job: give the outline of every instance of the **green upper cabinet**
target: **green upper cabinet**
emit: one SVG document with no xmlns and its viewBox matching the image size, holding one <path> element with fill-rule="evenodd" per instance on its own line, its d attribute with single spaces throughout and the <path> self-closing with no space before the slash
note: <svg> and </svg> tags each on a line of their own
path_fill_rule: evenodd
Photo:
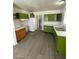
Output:
<svg viewBox="0 0 79 59">
<path fill-rule="evenodd" d="M 56 21 L 62 21 L 62 14 L 57 14 L 57 17 Z"/>
<path fill-rule="evenodd" d="M 46 14 L 44 15 L 45 21 L 62 21 L 62 14 L 61 13 L 59 14 Z"/>
<path fill-rule="evenodd" d="M 28 14 L 20 13 L 16 13 L 16 18 L 21 19 L 28 19 L 29 18 Z"/>
<path fill-rule="evenodd" d="M 55 14 L 45 14 L 44 16 L 47 20 L 45 21 L 55 21 L 56 20 L 56 16 L 58 15 Z"/>
<path fill-rule="evenodd" d="M 48 21 L 55 21 L 56 17 L 56 14 L 48 14 Z"/>
</svg>

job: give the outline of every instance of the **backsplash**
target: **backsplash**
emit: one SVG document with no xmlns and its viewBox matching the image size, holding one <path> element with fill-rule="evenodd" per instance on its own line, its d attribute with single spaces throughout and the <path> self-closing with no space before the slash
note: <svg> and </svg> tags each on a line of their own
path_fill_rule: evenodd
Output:
<svg viewBox="0 0 79 59">
<path fill-rule="evenodd" d="M 14 19 L 14 23 L 15 29 L 20 28 L 18 27 L 23 27 L 21 21 L 18 19 Z"/>
</svg>

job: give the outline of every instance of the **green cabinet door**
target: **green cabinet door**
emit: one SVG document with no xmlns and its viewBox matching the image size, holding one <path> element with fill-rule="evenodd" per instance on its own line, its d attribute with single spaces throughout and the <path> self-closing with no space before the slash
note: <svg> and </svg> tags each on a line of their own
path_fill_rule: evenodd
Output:
<svg viewBox="0 0 79 59">
<path fill-rule="evenodd" d="M 58 15 L 54 14 L 46 14 L 43 16 L 48 18 L 47 22 L 48 21 L 55 21 L 56 20 L 56 16 Z"/>
<path fill-rule="evenodd" d="M 66 55 L 66 37 L 58 36 L 57 35 L 56 44 L 57 50 L 59 54 Z"/>
<path fill-rule="evenodd" d="M 57 14 L 48 14 L 48 21 L 55 21 L 56 15 Z"/>
<path fill-rule="evenodd" d="M 54 27 L 50 26 L 44 26 L 44 32 L 46 32 L 53 33 L 53 29 L 52 28 Z"/>
<path fill-rule="evenodd" d="M 28 14 L 20 13 L 16 13 L 16 18 L 21 19 L 28 19 L 29 18 Z"/>
<path fill-rule="evenodd" d="M 56 21 L 62 21 L 62 14 L 57 14 L 57 17 Z"/>
</svg>

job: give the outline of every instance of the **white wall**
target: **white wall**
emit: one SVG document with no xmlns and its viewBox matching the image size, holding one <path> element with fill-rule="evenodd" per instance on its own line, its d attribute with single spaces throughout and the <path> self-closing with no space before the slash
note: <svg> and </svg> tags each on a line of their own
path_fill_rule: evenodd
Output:
<svg viewBox="0 0 79 59">
<path fill-rule="evenodd" d="M 62 14 L 63 24 L 66 25 L 66 18 L 65 20 L 66 14 L 65 16 L 66 12 L 66 6 L 64 6 L 60 11 Z"/>
<path fill-rule="evenodd" d="M 13 35 L 14 38 L 13 43 L 14 47 L 17 43 L 16 35 L 15 34 L 15 30 L 13 33 L 14 37 Z"/>
<path fill-rule="evenodd" d="M 13 31 L 14 29 L 13 34 L 14 39 L 13 41 L 13 45 L 14 47 L 17 43 L 17 41 L 15 33 L 15 28 L 13 25 Z M 12 24 L 14 25 L 14 23 Z"/>
<path fill-rule="evenodd" d="M 65 11 L 64 18 L 63 24 L 66 25 L 66 13 Z"/>
</svg>

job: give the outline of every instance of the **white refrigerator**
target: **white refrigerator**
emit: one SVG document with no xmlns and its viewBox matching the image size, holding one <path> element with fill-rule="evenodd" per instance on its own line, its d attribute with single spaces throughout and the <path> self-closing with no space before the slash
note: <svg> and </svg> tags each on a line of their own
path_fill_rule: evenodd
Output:
<svg viewBox="0 0 79 59">
<path fill-rule="evenodd" d="M 36 18 L 30 18 L 28 22 L 29 30 L 29 31 L 33 32 L 33 31 L 37 30 L 37 22 Z"/>
</svg>

